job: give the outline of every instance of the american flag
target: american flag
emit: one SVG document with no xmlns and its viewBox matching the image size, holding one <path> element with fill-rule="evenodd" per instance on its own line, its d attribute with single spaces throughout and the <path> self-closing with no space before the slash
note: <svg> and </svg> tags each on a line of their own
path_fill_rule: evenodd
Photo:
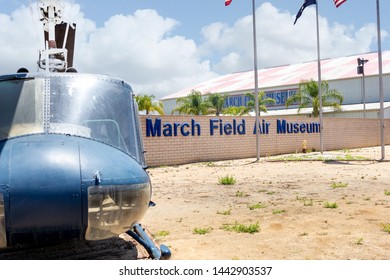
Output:
<svg viewBox="0 0 390 280">
<path fill-rule="evenodd" d="M 337 8 L 347 1 L 348 0 L 333 0 L 334 3 L 336 7 Z"/>
<path fill-rule="evenodd" d="M 227 6 L 231 4 L 232 0 L 225 0 L 225 6 Z"/>
</svg>

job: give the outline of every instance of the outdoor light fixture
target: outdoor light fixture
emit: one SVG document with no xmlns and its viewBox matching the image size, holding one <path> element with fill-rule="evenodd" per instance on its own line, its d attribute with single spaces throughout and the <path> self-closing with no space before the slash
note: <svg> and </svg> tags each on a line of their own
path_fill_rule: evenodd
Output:
<svg viewBox="0 0 390 280">
<path fill-rule="evenodd" d="M 362 79 L 363 83 L 362 86 L 363 98 L 364 118 L 366 118 L 366 102 L 365 85 L 365 79 L 364 68 L 364 64 L 368 62 L 369 60 L 362 58 L 358 58 L 357 61 L 358 64 L 357 69 L 357 74 L 362 74 Z"/>
<path fill-rule="evenodd" d="M 368 62 L 368 60 L 363 58 L 358 58 L 357 60 L 358 64 L 357 69 L 357 74 L 363 74 L 364 76 L 364 64 Z"/>
</svg>

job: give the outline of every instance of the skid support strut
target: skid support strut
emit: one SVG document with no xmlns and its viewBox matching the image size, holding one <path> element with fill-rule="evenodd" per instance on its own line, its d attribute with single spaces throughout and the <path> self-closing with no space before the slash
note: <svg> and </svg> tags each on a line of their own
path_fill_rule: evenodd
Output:
<svg viewBox="0 0 390 280">
<path fill-rule="evenodd" d="M 170 259 L 171 255 L 171 252 L 169 248 L 165 245 L 161 244 L 159 249 L 147 234 L 141 224 L 137 224 L 135 225 L 134 225 L 132 230 L 128 230 L 126 233 L 128 234 L 144 247 L 148 252 L 151 257 L 156 260 L 165 260 Z"/>
</svg>

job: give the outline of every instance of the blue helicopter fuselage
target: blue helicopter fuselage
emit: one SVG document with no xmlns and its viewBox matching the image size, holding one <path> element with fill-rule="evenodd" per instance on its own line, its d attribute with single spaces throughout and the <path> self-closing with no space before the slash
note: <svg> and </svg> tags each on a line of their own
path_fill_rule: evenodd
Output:
<svg viewBox="0 0 390 280">
<path fill-rule="evenodd" d="M 125 82 L 104 76 L 61 73 L 48 73 L 36 75 L 20 74 L 0 76 L 0 248 L 22 244 L 60 241 L 75 238 L 90 240 L 106 239 L 124 232 L 140 221 L 148 209 L 151 197 L 151 183 L 145 168 L 144 154 L 137 107 L 134 102 L 131 87 Z"/>
</svg>

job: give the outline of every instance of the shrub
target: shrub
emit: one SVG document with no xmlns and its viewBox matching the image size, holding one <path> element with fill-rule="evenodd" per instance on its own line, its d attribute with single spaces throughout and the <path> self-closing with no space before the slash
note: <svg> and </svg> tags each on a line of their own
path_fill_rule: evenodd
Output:
<svg viewBox="0 0 390 280">
<path fill-rule="evenodd" d="M 211 228 L 194 228 L 193 233 L 194 231 L 194 235 L 195 234 L 203 235 L 209 233 L 211 230 Z"/>
<path fill-rule="evenodd" d="M 226 176 L 219 178 L 219 183 L 223 185 L 233 185 L 237 182 L 236 181 L 233 176 L 226 175 Z"/>
<path fill-rule="evenodd" d="M 260 228 L 259 223 L 257 222 L 253 224 L 246 226 L 244 224 L 240 224 L 237 222 L 234 224 L 227 224 L 223 225 L 222 229 L 229 231 L 234 231 L 240 233 L 248 233 L 252 234 L 256 232 L 259 232 Z"/>
<path fill-rule="evenodd" d="M 329 208 L 334 209 L 338 207 L 337 203 L 336 202 L 332 203 L 328 202 L 325 202 L 324 206 L 325 208 Z"/>
</svg>

